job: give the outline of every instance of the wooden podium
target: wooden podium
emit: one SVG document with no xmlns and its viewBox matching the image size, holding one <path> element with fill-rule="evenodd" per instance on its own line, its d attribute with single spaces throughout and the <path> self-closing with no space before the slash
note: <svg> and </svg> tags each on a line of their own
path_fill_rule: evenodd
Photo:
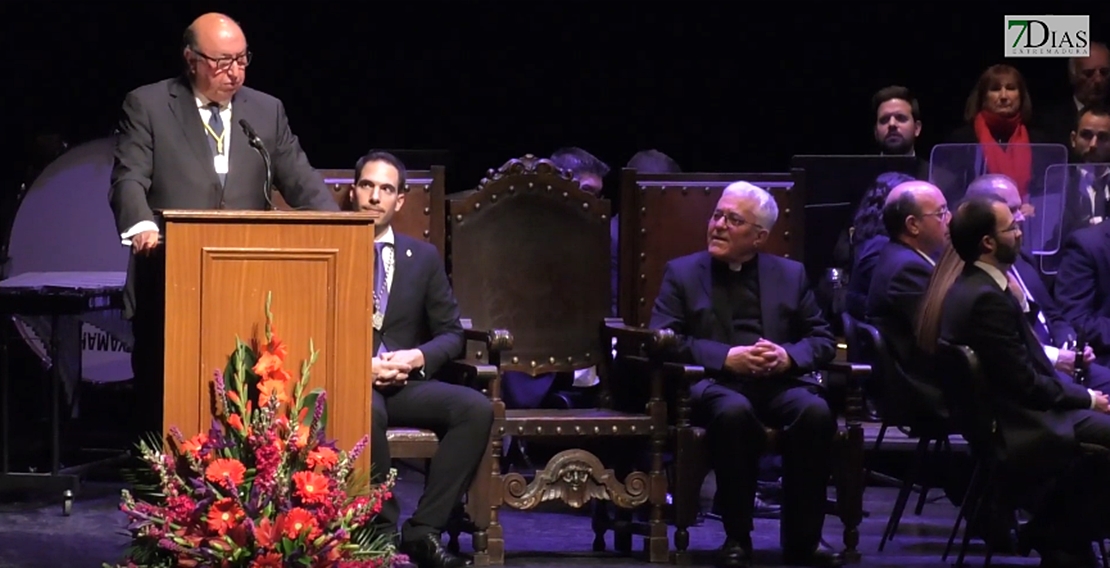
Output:
<svg viewBox="0 0 1110 568">
<path fill-rule="evenodd" d="M 215 371 L 224 369 L 238 337 L 245 342 L 264 341 L 265 305 L 267 293 L 271 293 L 274 330 L 290 348 L 286 363 L 295 380 L 300 378 L 301 362 L 308 360 L 310 339 L 320 356 L 311 370 L 310 388 L 326 388 L 328 409 L 327 438 L 336 440 L 341 450 L 348 450 L 370 431 L 374 242 L 373 218 L 356 213 L 163 210 L 165 250 L 165 379 L 163 436 L 175 425 L 187 438 L 211 428 L 211 385 Z"/>
</svg>

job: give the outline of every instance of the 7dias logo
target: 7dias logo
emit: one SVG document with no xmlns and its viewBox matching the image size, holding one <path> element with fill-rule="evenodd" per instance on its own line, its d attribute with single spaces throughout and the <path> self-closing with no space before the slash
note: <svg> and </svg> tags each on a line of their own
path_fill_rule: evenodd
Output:
<svg viewBox="0 0 1110 568">
<path fill-rule="evenodd" d="M 1089 15 L 1042 15 L 1040 16 L 1005 16 L 1005 57 L 1021 58 L 1050 57 L 1085 57 L 1090 55 L 1089 41 L 1090 37 Z"/>
</svg>

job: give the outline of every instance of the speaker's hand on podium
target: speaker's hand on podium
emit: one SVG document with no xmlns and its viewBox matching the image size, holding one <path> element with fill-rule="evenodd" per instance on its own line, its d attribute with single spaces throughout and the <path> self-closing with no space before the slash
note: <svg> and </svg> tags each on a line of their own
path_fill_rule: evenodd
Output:
<svg viewBox="0 0 1110 568">
<path fill-rule="evenodd" d="M 159 231 L 155 230 L 150 230 L 139 233 L 131 238 L 133 254 L 148 254 L 157 247 L 159 240 Z"/>
</svg>

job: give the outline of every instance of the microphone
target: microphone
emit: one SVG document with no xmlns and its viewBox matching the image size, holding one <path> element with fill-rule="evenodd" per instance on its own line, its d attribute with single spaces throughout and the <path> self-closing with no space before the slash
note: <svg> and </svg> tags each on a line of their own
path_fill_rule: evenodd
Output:
<svg viewBox="0 0 1110 568">
<path fill-rule="evenodd" d="M 265 172 L 265 185 L 263 189 L 263 194 L 267 204 L 267 210 L 274 210 L 275 207 L 272 201 L 272 164 L 270 155 L 260 138 L 251 126 L 246 119 L 240 119 L 239 123 L 247 137 L 249 143 L 259 154 L 264 162 Z"/>
</svg>

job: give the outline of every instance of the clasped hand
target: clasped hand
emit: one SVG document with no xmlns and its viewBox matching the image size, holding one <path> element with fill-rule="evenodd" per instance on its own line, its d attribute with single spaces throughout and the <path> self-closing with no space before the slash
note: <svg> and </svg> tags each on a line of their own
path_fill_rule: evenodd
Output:
<svg viewBox="0 0 1110 568">
<path fill-rule="evenodd" d="M 739 374 L 753 376 L 763 376 L 783 373 L 791 367 L 791 360 L 783 347 L 765 339 L 762 338 L 753 345 L 732 347 L 729 351 L 725 363 L 725 368 Z"/>
<path fill-rule="evenodd" d="M 412 370 L 422 368 L 424 364 L 423 353 L 418 349 L 412 349 L 392 352 L 385 352 L 372 359 L 373 384 L 377 387 L 382 387 L 391 385 L 402 386 L 406 383 Z"/>
</svg>

